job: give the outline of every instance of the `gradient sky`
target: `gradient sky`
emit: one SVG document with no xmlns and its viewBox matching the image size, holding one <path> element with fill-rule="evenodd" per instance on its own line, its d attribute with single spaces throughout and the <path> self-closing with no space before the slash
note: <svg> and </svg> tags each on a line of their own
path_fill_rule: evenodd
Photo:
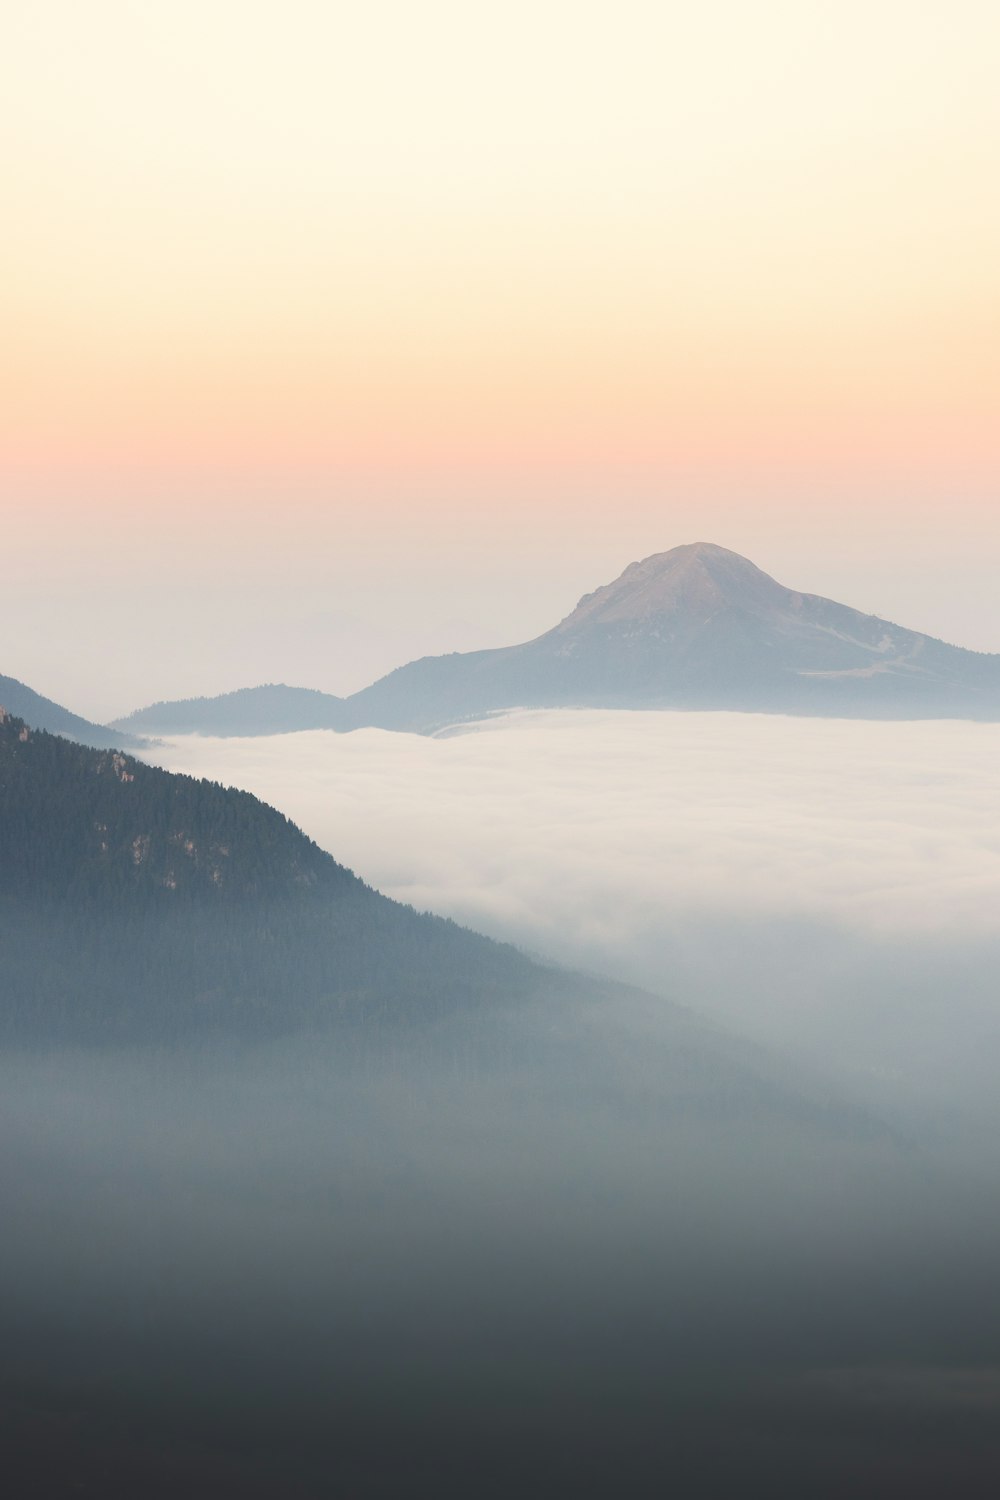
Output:
<svg viewBox="0 0 1000 1500">
<path fill-rule="evenodd" d="M 342 692 L 416 653 L 510 641 L 536 633 L 636 557 L 699 538 L 735 547 L 784 580 L 979 648 L 1000 648 L 1000 89 L 1000 11 L 993 0 L 706 0 L 706 4 L 370 0 L 362 7 L 312 0 L 35 0 L 6 18 L 0 68 L 0 159 L 5 209 L 0 259 L 0 492 L 3 509 L 2 670 L 98 718 L 156 699 L 282 678 Z"/>
</svg>

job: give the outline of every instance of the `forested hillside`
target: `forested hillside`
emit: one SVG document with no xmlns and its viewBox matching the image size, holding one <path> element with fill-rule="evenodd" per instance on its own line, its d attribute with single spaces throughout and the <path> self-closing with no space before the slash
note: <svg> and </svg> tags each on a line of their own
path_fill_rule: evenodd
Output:
<svg viewBox="0 0 1000 1500">
<path fill-rule="evenodd" d="M 228 1032 L 274 1033 L 341 1015 L 434 1016 L 482 998 L 520 994 L 537 971 L 513 950 L 381 897 L 328 855 L 278 812 L 246 793 L 158 770 L 115 751 L 94 751 L 39 731 L 4 713 L 0 724 L 0 956 L 4 1030 L 8 1035 L 167 1036 L 222 1025 Z"/>
<path fill-rule="evenodd" d="M 37 897 L 62 897 L 141 908 L 175 906 L 186 899 L 230 902 L 320 888 L 344 890 L 361 884 L 274 809 L 246 793 L 160 770 L 114 750 L 97 751 L 29 727 L 0 710 L 0 807 L 4 840 L 0 892 Z"/>
</svg>

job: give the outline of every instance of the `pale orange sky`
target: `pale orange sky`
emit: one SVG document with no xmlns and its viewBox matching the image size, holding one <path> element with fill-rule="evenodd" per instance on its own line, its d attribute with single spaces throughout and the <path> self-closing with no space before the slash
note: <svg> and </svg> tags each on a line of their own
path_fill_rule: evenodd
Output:
<svg viewBox="0 0 1000 1500">
<path fill-rule="evenodd" d="M 410 654 L 413 643 L 468 645 L 538 629 L 635 556 L 702 536 L 742 549 L 786 578 L 972 644 L 1000 649 L 1000 615 L 988 586 L 1000 566 L 1000 9 L 992 2 L 706 0 L 705 4 L 373 0 L 361 7 L 316 0 L 37 0 L 6 19 L 0 67 L 0 152 L 5 224 L 0 251 L 0 464 L 8 586 L 1 667 L 103 713 L 132 706 L 131 698 L 219 688 L 274 674 L 337 689 Z M 37 599 L 47 587 L 85 610 L 88 579 L 133 605 L 117 684 L 64 662 Z M 152 584 L 166 614 L 198 621 L 166 652 L 145 609 Z M 97 656 L 110 623 L 103 605 L 76 629 Z M 240 633 L 225 643 L 203 589 L 207 577 Z M 261 591 L 275 587 L 267 634 L 254 632 Z M 304 595 L 317 598 L 311 625 L 288 623 Z M 333 610 L 353 620 L 346 635 L 314 621 Z M 934 565 L 961 582 L 928 591 Z"/>
</svg>

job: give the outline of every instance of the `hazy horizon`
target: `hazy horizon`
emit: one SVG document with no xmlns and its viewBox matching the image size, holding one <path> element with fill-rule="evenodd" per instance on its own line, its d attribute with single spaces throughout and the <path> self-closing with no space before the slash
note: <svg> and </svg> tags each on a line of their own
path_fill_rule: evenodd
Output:
<svg viewBox="0 0 1000 1500">
<path fill-rule="evenodd" d="M 587 575 L 564 558 L 524 557 L 512 561 L 508 578 L 493 578 L 484 602 L 483 575 L 453 566 L 445 551 L 444 559 L 422 555 L 423 575 L 412 565 L 405 579 L 352 568 L 351 592 L 332 601 L 307 564 L 303 579 L 288 578 L 287 594 L 231 578 L 224 602 L 207 575 L 197 588 L 185 583 L 181 602 L 167 593 L 162 603 L 150 605 L 145 579 L 96 589 L 92 579 L 76 578 L 78 618 L 64 618 L 65 588 L 32 588 L 30 599 L 8 590 L 4 603 L 16 618 L 15 646 L 3 671 L 87 719 L 104 724 L 157 701 L 210 696 L 274 681 L 348 697 L 395 668 L 423 656 L 514 645 L 545 632 L 570 613 L 582 596 L 609 582 L 646 553 L 624 556 Z M 790 576 L 751 547 L 743 554 L 790 589 L 819 595 L 972 650 L 1000 652 L 1000 637 L 993 625 L 992 563 L 977 553 L 948 598 L 927 593 L 926 574 L 942 578 L 941 558 L 923 560 L 907 580 L 874 553 L 838 569 L 844 584 L 817 585 L 815 577 L 831 576 L 831 560 L 819 551 Z M 221 637 L 214 626 L 220 609 L 234 620 Z M 73 657 L 66 655 L 63 628 L 72 629 L 75 645 Z M 162 631 L 162 610 L 184 610 Z M 442 601 L 466 612 L 462 617 L 442 615 Z M 483 604 L 488 602 L 493 624 L 484 624 Z M 129 611 L 123 610 L 131 588 L 136 591 Z M 884 602 L 896 597 L 901 603 L 895 611 Z M 215 567 L 214 551 L 205 565 Z"/>
<path fill-rule="evenodd" d="M 491 17 L 449 0 L 334 10 L 316 0 L 176 0 L 172 5 L 40 0 L 10 18 L 0 70 L 7 219 L 3 250 L 0 477 L 4 522 L 3 671 L 98 721 L 151 702 L 278 680 L 349 693 L 414 655 L 514 643 L 540 633 L 633 560 L 699 538 L 736 549 L 783 582 L 974 649 L 1000 651 L 994 580 L 1000 572 L 998 315 L 1000 112 L 994 74 L 1000 15 L 987 0 L 915 7 L 904 0 L 795 5 L 717 0 L 698 8 L 518 3 Z"/>
</svg>

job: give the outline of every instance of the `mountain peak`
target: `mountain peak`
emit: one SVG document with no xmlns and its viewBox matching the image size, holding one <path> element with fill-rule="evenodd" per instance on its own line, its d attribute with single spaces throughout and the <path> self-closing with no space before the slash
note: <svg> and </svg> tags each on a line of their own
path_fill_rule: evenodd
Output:
<svg viewBox="0 0 1000 1500">
<path fill-rule="evenodd" d="M 575 610 L 557 629 L 569 630 L 585 623 L 616 623 L 678 613 L 691 614 L 706 618 L 727 607 L 760 611 L 788 605 L 794 596 L 742 555 L 707 541 L 682 545 L 630 564 L 616 580 L 582 599 Z"/>
<path fill-rule="evenodd" d="M 277 716 L 268 693 L 296 694 L 292 689 L 257 690 L 227 699 L 160 705 L 130 718 L 127 724 L 161 733 L 265 733 L 322 727 L 343 730 L 368 726 L 428 733 L 515 707 L 690 708 L 889 718 L 961 717 L 1000 721 L 1000 656 L 978 656 L 818 595 L 787 589 L 738 552 L 701 540 L 632 562 L 614 581 L 583 597 L 571 614 L 536 639 L 503 648 L 422 658 L 400 667 L 345 701 L 302 693 Z M 247 713 L 235 719 L 233 699 L 246 699 Z"/>
</svg>

